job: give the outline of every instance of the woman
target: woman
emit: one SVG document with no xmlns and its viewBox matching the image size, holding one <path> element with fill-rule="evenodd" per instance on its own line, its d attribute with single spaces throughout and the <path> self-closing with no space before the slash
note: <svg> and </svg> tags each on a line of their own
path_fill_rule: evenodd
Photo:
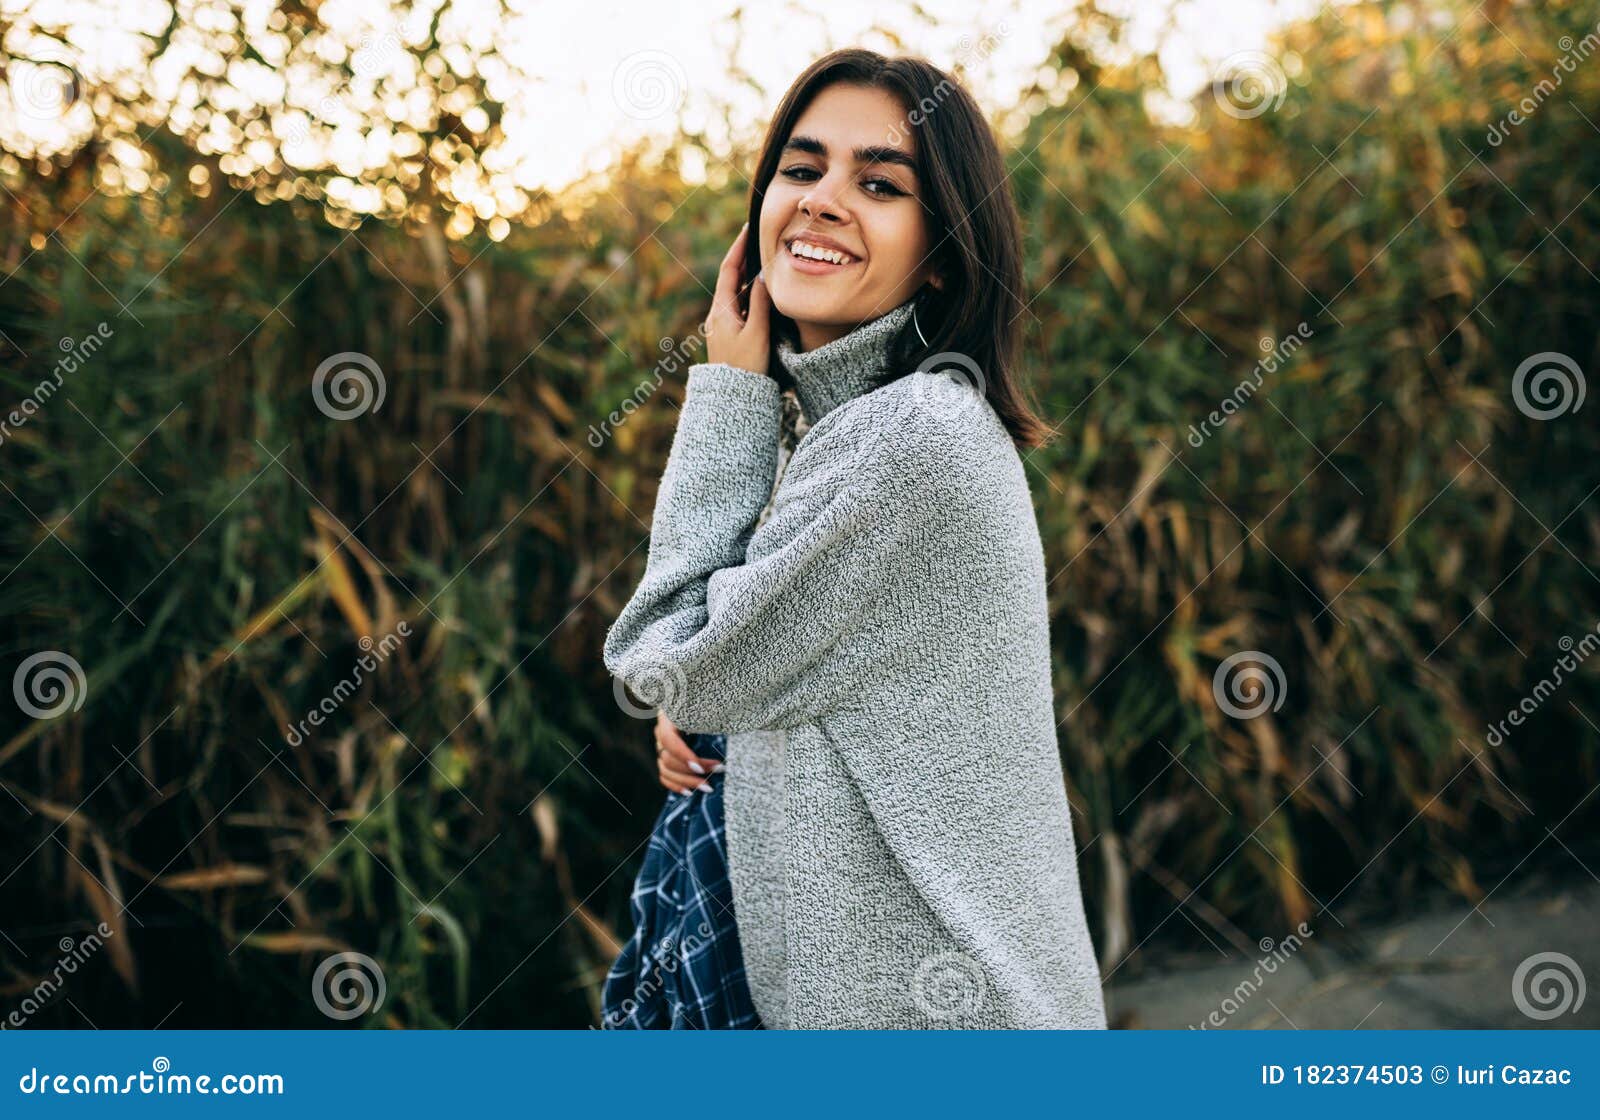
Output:
<svg viewBox="0 0 1600 1120">
<path fill-rule="evenodd" d="M 1023 401 L 1013 373 L 1021 283 L 1020 234 L 994 137 L 967 92 L 927 62 L 847 49 L 818 60 L 783 98 L 754 177 L 749 220 L 723 262 L 707 327 L 707 362 L 693 367 L 658 496 L 645 575 L 604 642 L 606 667 L 685 730 L 726 735 L 726 828 L 732 892 L 748 986 L 762 1022 L 770 1028 L 1105 1027 L 1098 969 L 1084 917 L 1053 708 L 1043 553 L 1019 449 L 1039 445 L 1046 429 Z M 776 474 L 783 388 L 792 386 L 810 427 L 793 452 L 765 523 L 756 524 Z M 742 311 L 740 275 L 756 275 Z M 963 386 L 931 370 L 958 368 Z"/>
</svg>

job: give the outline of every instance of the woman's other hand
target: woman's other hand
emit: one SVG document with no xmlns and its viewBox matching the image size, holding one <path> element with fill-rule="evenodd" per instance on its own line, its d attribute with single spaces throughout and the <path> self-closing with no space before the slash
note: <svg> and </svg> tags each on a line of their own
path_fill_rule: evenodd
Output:
<svg viewBox="0 0 1600 1120">
<path fill-rule="evenodd" d="M 655 731 L 657 750 L 658 774 L 662 785 L 672 792 L 685 793 L 695 790 L 709 791 L 711 787 L 705 778 L 721 760 L 704 758 L 694 754 L 674 724 L 662 713 L 658 713 Z"/>
<path fill-rule="evenodd" d="M 748 317 L 742 315 L 739 308 L 739 283 L 748 231 L 747 222 L 724 257 L 720 269 L 712 308 L 704 323 L 708 362 L 725 364 L 763 375 L 767 374 L 770 351 L 769 317 L 770 299 L 762 276 L 758 275 L 750 285 Z"/>
</svg>

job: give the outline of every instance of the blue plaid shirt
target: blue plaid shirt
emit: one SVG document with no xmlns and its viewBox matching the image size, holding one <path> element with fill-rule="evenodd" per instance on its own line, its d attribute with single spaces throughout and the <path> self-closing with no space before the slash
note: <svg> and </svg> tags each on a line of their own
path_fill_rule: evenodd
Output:
<svg viewBox="0 0 1600 1120">
<path fill-rule="evenodd" d="M 602 1029 L 761 1029 L 746 983 L 727 867 L 723 809 L 723 772 L 706 777 L 711 790 L 669 795 L 656 821 L 629 905 L 636 929 L 608 973 L 603 990 Z M 724 759 L 726 744 L 724 735 L 690 734 L 687 738 L 691 751 L 702 757 Z"/>
</svg>

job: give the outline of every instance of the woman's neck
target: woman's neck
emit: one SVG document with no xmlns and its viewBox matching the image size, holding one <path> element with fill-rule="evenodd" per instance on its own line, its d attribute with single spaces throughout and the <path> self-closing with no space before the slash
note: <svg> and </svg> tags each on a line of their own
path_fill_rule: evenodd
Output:
<svg viewBox="0 0 1600 1120">
<path fill-rule="evenodd" d="M 807 323 L 795 322 L 799 340 L 798 352 L 802 353 L 816 349 L 849 333 L 859 324 L 842 325 L 819 323 Z"/>
</svg>

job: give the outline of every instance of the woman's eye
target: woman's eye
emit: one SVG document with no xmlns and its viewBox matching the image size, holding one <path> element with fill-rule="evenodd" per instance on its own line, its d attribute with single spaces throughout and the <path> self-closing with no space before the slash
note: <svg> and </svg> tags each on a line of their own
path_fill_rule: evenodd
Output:
<svg viewBox="0 0 1600 1120">
<path fill-rule="evenodd" d="M 882 177 L 874 177 L 863 181 L 862 186 L 870 194 L 888 197 L 904 194 L 893 181 Z M 809 182 L 813 180 L 806 177 L 819 175 L 816 169 L 804 166 L 795 166 L 781 170 L 780 174 L 789 179 L 800 182 Z"/>
</svg>

